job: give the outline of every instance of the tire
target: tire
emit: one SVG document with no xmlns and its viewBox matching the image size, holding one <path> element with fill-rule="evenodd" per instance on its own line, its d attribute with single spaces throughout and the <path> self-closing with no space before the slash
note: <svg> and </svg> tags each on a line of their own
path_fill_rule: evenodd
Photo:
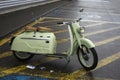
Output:
<svg viewBox="0 0 120 80">
<path fill-rule="evenodd" d="M 13 54 L 18 60 L 23 61 L 29 60 L 35 55 L 31 54 L 30 54 L 26 52 L 21 52 L 13 51 Z"/>
<path fill-rule="evenodd" d="M 93 48 L 87 48 L 86 46 L 82 46 L 81 50 L 78 46 L 77 54 L 78 58 L 78 59 L 80 63 L 86 70 L 90 70 L 95 69 L 98 63 L 98 57 L 95 49 Z M 92 59 L 92 61 L 93 62 L 88 61 L 90 60 Z M 92 56 L 92 58 L 90 57 Z"/>
</svg>

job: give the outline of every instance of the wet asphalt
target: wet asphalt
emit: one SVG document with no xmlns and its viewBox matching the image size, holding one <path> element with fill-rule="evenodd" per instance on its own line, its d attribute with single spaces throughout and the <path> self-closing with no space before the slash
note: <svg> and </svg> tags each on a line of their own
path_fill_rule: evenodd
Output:
<svg viewBox="0 0 120 80">
<path fill-rule="evenodd" d="M 96 49 L 98 53 L 99 61 L 99 62 L 104 59 L 106 60 L 101 64 L 100 62 L 100 68 L 98 68 L 92 71 L 86 73 L 85 75 L 81 76 L 81 74 L 85 72 L 83 71 L 82 71 L 78 73 L 79 75 L 73 73 L 80 70 L 84 68 L 80 65 L 76 55 L 71 56 L 70 59 L 71 60 L 69 64 L 67 64 L 67 62 L 65 58 L 61 59 L 57 59 L 43 63 L 42 61 L 45 61 L 46 57 L 45 57 L 41 55 L 37 55 L 29 61 L 25 62 L 21 62 L 16 59 L 13 55 L 0 59 L 0 70 L 4 70 L 8 69 L 25 64 L 29 64 L 34 65 L 33 63 L 38 62 L 42 64 L 37 65 L 36 69 L 35 70 L 27 69 L 21 71 L 14 74 L 28 75 L 32 74 L 32 76 L 36 76 L 36 75 L 44 78 L 49 75 L 48 79 L 49 78 L 54 79 L 58 79 L 67 75 L 70 76 L 70 74 L 74 74 L 73 76 L 77 75 L 76 80 L 107 80 L 105 79 L 112 80 L 119 80 L 120 78 L 120 68 L 119 63 L 120 65 L 120 58 L 118 54 L 118 59 L 111 61 L 113 60 L 112 56 L 120 52 L 120 4 L 119 6 L 120 1 L 118 0 L 112 1 L 114 0 L 74 0 L 70 1 L 66 0 L 67 1 L 62 1 L 42 6 L 39 6 L 35 8 L 33 8 L 2 15 L 0 17 L 0 22 L 3 21 L 0 25 L 4 26 L 6 27 L 0 27 L 0 34 L 4 35 L 6 33 L 13 30 L 20 29 L 22 26 L 27 25 L 28 21 L 34 20 L 33 18 L 37 17 L 41 15 L 46 18 L 40 23 L 35 24 L 33 27 L 43 26 L 46 27 L 46 26 L 53 29 L 53 31 L 63 30 L 67 29 L 66 26 L 59 26 L 55 23 L 59 22 L 56 20 L 65 21 L 66 21 L 62 19 L 71 19 L 67 21 L 70 21 L 74 19 L 82 18 L 81 25 L 86 27 L 86 32 L 84 33 L 89 35 L 86 37 L 93 41 L 96 45 Z M 68 40 L 67 42 L 63 42 L 60 44 L 58 44 L 57 51 L 60 52 L 66 51 L 69 47 L 70 45 Z M 59 39 L 65 39 L 69 37 L 68 31 L 63 33 L 55 34 L 58 40 Z M 3 53 L 9 50 L 10 48 L 9 44 L 7 43 L 0 47 L 0 52 Z M 54 9 L 53 8 L 55 9 L 43 15 L 42 14 L 50 9 Z M 100 45 L 96 44 L 99 42 L 105 42 L 105 44 Z M 85 11 L 81 13 L 79 11 L 82 7 Z M 40 70 L 41 66 L 42 68 L 43 66 L 47 69 L 43 70 Z M 54 73 L 50 73 L 50 69 L 54 71 Z M 113 41 L 107 41 L 105 40 L 110 40 L 113 39 Z M 111 57 L 110 59 L 107 59 L 107 57 Z M 94 34 L 90 35 L 90 33 L 94 33 Z M 114 38 L 118 36 L 118 39 Z M 93 32 L 98 32 L 100 33 L 95 33 Z M 110 60 L 111 62 L 107 64 Z M 3 39 L 2 36 L 1 39 Z"/>
</svg>

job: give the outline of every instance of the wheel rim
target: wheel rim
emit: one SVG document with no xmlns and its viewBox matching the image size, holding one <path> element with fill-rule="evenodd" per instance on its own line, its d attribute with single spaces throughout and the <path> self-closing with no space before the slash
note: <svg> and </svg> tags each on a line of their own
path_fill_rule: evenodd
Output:
<svg viewBox="0 0 120 80">
<path fill-rule="evenodd" d="M 91 67 L 94 63 L 94 57 L 92 52 L 91 51 L 91 50 L 84 46 L 82 46 L 82 50 L 80 51 L 83 53 L 79 53 L 80 60 L 82 64 L 86 67 Z"/>
<path fill-rule="evenodd" d="M 15 54 L 18 58 L 22 59 L 26 59 L 30 57 L 31 55 L 31 54 L 23 52 L 15 52 Z"/>
</svg>

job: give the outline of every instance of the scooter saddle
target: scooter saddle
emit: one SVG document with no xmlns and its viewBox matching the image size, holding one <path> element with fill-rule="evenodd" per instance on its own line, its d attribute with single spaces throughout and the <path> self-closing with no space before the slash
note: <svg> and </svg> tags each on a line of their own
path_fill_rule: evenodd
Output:
<svg viewBox="0 0 120 80">
<path fill-rule="evenodd" d="M 52 29 L 45 27 L 36 27 L 38 28 L 28 26 L 28 27 L 25 28 L 25 31 L 34 31 L 32 32 L 41 31 L 46 31 L 51 32 L 52 30 Z"/>
</svg>

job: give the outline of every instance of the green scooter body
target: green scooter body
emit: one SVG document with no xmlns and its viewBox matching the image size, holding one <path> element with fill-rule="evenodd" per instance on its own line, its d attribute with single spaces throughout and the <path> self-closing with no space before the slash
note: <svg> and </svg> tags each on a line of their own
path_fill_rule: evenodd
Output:
<svg viewBox="0 0 120 80">
<path fill-rule="evenodd" d="M 25 32 L 17 36 L 13 41 L 11 46 L 11 50 L 21 52 L 26 52 L 40 54 L 52 54 L 56 53 L 56 44 L 57 46 L 56 42 L 56 38 L 54 34 L 49 32 L 36 32 L 29 31 Z"/>
</svg>

